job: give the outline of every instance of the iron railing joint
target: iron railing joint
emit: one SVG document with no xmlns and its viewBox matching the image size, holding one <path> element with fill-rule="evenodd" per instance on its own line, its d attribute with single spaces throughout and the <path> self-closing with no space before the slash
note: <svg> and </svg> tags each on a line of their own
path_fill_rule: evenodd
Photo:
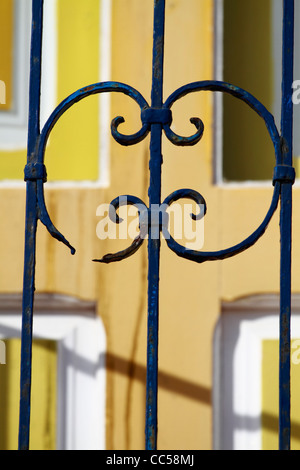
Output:
<svg viewBox="0 0 300 470">
<path fill-rule="evenodd" d="M 142 109 L 141 113 L 141 117 L 143 124 L 149 124 L 147 125 L 156 124 L 166 125 L 170 126 L 172 122 L 172 112 L 170 109 L 162 108 L 148 107 L 150 108 L 146 108 Z"/>
<path fill-rule="evenodd" d="M 274 169 L 273 178 L 273 185 L 275 185 L 276 181 L 280 182 L 281 183 L 285 183 L 294 184 L 296 176 L 295 170 L 294 167 L 287 165 L 276 165 Z"/>
<path fill-rule="evenodd" d="M 27 181 L 34 181 L 41 180 L 44 182 L 48 181 L 47 180 L 47 172 L 46 167 L 45 165 L 41 163 L 36 162 L 34 163 L 29 163 L 25 166 L 24 171 L 24 180 Z"/>
</svg>

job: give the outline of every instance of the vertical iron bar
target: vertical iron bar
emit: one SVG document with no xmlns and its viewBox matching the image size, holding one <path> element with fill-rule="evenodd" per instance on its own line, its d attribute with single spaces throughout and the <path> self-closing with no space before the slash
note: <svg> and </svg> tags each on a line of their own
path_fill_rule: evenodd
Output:
<svg viewBox="0 0 300 470">
<path fill-rule="evenodd" d="M 290 335 L 291 313 L 291 269 L 292 195 L 292 183 L 288 182 L 281 185 L 281 199 L 280 222 L 281 244 L 280 279 L 280 354 L 279 377 L 279 450 L 290 450 L 290 445 L 291 424 L 290 415 L 290 392 L 291 388 L 290 383 Z M 282 148 L 282 164 L 292 166 L 293 162 L 293 107 L 292 98 L 294 39 L 294 0 L 283 0 L 283 34 L 282 57 L 282 99 L 281 122 Z"/>
<path fill-rule="evenodd" d="M 160 249 L 160 231 L 150 225 L 148 245 L 148 325 L 147 352 L 147 373 L 146 396 L 146 418 L 145 441 L 146 450 L 155 450 L 157 446 L 157 399 L 158 351 L 159 307 L 159 271 Z M 152 89 L 151 102 L 153 108 L 161 108 L 163 103 L 163 67 L 164 43 L 165 0 L 154 0 L 154 19 Z M 159 207 L 161 202 L 161 177 L 162 155 L 162 124 L 156 123 L 151 125 L 150 159 L 149 166 L 150 173 L 149 198 L 149 208 Z"/>
<path fill-rule="evenodd" d="M 21 344 L 20 400 L 19 431 L 19 450 L 29 450 L 30 422 L 31 367 L 32 357 L 32 333 L 35 274 L 36 244 L 36 234 L 38 217 L 37 214 L 37 202 L 36 181 L 26 181 L 26 210 L 25 233 L 23 289 L 22 321 Z M 41 72 L 42 35 L 43 21 L 43 0 L 32 0 L 32 25 L 31 48 L 30 71 L 29 110 L 27 163 L 30 164 L 34 163 L 36 158 L 35 152 L 40 132 L 40 106 Z"/>
</svg>

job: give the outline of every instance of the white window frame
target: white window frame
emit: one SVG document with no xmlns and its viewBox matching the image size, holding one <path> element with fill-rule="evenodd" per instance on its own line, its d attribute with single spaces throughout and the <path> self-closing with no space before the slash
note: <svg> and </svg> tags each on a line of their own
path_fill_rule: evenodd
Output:
<svg viewBox="0 0 300 470">
<path fill-rule="evenodd" d="M 14 41 L 13 86 L 13 92 L 14 102 L 11 110 L 0 111 L 0 151 L 10 151 L 26 149 L 27 145 L 28 125 L 29 89 L 30 57 L 31 23 L 31 0 L 14 0 L 14 23 L 13 27 Z M 46 119 L 55 106 L 56 96 L 56 12 L 57 0 L 45 0 L 44 5 L 44 14 L 45 18 L 43 30 L 43 43 L 47 45 L 47 53 L 43 55 L 42 78 L 41 109 L 41 125 L 43 125 Z"/>
<path fill-rule="evenodd" d="M 82 312 L 81 303 L 74 299 L 49 296 L 42 296 L 37 299 L 33 325 L 33 338 L 57 341 L 58 347 L 57 356 L 58 360 L 57 367 L 57 450 L 105 450 L 105 430 L 106 374 L 105 370 L 106 336 L 102 321 L 91 312 Z M 16 303 L 13 297 L 7 301 L 3 297 L 0 316 L 0 339 L 4 341 L 9 338 L 20 338 L 21 324 L 20 310 L 16 308 Z M 3 313 L 6 307 L 9 312 Z"/>
<path fill-rule="evenodd" d="M 28 103 L 29 84 L 30 34 L 31 8 L 28 8 L 28 2 L 20 0 L 14 0 L 14 21 L 13 30 L 14 38 L 13 89 L 13 96 L 14 100 L 12 109 L 8 110 L 0 111 L 0 150 L 16 150 L 26 148 L 27 140 L 27 125 Z"/>
<path fill-rule="evenodd" d="M 270 339 L 279 340 L 279 297 L 275 295 L 262 295 L 224 304 L 222 313 L 216 329 L 214 348 L 214 394 L 213 398 L 214 408 L 214 449 L 219 450 L 261 450 L 262 444 L 261 419 L 262 369 L 262 341 Z M 300 295 L 293 295 L 293 301 L 291 335 L 292 340 L 300 337 Z"/>
</svg>

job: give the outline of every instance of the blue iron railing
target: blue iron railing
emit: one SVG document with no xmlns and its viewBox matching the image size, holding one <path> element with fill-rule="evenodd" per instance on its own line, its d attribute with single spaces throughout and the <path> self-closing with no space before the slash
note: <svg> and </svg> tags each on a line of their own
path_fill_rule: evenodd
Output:
<svg viewBox="0 0 300 470">
<path fill-rule="evenodd" d="M 154 450 L 157 446 L 157 397 L 159 309 L 159 273 L 161 232 L 168 229 L 164 218 L 168 206 L 181 198 L 190 198 L 202 207 L 201 217 L 206 213 L 205 198 L 195 190 L 181 189 L 171 194 L 161 203 L 162 133 L 175 145 L 182 146 L 195 145 L 203 136 L 204 126 L 199 118 L 190 119 L 197 129 L 191 137 L 181 137 L 171 130 L 173 104 L 185 95 L 206 90 L 231 94 L 251 107 L 263 120 L 273 142 L 276 162 L 273 179 L 274 191 L 268 212 L 259 227 L 248 237 L 235 246 L 215 252 L 204 252 L 187 249 L 176 242 L 171 236 L 165 237 L 169 248 L 179 256 L 199 263 L 231 257 L 251 247 L 264 233 L 280 201 L 281 261 L 280 270 L 280 326 L 279 449 L 290 449 L 290 331 L 291 309 L 291 231 L 292 209 L 292 186 L 295 176 L 292 160 L 292 141 L 293 107 L 292 101 L 294 22 L 294 0 L 283 0 L 283 57 L 281 134 L 277 128 L 272 115 L 256 98 L 246 91 L 229 83 L 217 81 L 201 81 L 188 84 L 178 89 L 164 101 L 163 96 L 164 33 L 165 19 L 165 0 L 154 0 L 153 67 L 151 105 L 133 87 L 117 82 L 106 82 L 93 84 L 77 91 L 68 97 L 54 110 L 41 131 L 39 127 L 43 15 L 43 0 L 32 0 L 32 33 L 28 149 L 28 157 L 25 169 L 26 191 L 26 223 L 22 326 L 19 449 L 29 449 L 32 336 L 37 223 L 40 219 L 52 236 L 67 245 L 73 255 L 76 251 L 53 225 L 47 211 L 44 198 L 44 184 L 46 180 L 46 169 L 44 163 L 44 156 L 47 140 L 55 124 L 66 110 L 89 95 L 107 92 L 118 92 L 130 96 L 140 106 L 142 127 L 138 132 L 132 135 L 125 135 L 119 132 L 119 125 L 125 120 L 121 117 L 114 118 L 111 125 L 112 137 L 122 145 L 132 145 L 138 143 L 150 133 L 150 164 L 149 206 L 140 217 L 140 234 L 128 248 L 118 253 L 104 256 L 99 262 L 105 263 L 116 262 L 134 254 L 143 243 L 146 229 L 148 237 L 148 330 L 145 445 L 146 450 Z M 141 200 L 133 196 L 115 198 L 111 205 L 117 210 L 126 198 L 127 204 L 146 207 Z M 154 224 L 152 216 L 157 207 L 161 208 L 159 222 Z M 117 223 L 121 221 L 116 214 L 112 219 Z"/>
</svg>

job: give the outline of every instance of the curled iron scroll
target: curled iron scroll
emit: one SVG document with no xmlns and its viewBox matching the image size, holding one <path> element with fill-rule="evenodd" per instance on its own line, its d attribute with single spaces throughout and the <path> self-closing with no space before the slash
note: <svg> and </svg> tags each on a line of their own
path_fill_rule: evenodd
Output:
<svg viewBox="0 0 300 470">
<path fill-rule="evenodd" d="M 176 101 L 191 93 L 203 91 L 207 91 L 227 93 L 244 102 L 258 114 L 264 121 L 274 146 L 276 158 L 276 163 L 280 165 L 281 151 L 281 140 L 272 114 L 266 109 L 264 105 L 248 92 L 239 87 L 233 85 L 229 83 L 220 81 L 209 80 L 194 82 L 183 86 L 174 91 L 168 98 L 162 108 L 170 109 Z M 197 127 L 197 133 L 190 137 L 181 137 L 176 135 L 165 125 L 164 129 L 167 137 L 176 145 L 195 145 L 201 138 L 203 131 L 203 126 L 202 121 L 198 118 L 191 118 L 191 122 Z"/>
<path fill-rule="evenodd" d="M 229 248 L 218 251 L 207 252 L 203 252 L 186 248 L 175 241 L 170 234 L 166 241 L 169 248 L 179 256 L 195 262 L 201 263 L 207 261 L 226 259 L 244 251 L 255 244 L 258 239 L 263 235 L 278 205 L 280 193 L 280 183 L 276 181 L 270 207 L 263 221 L 255 231 L 243 241 Z"/>
<path fill-rule="evenodd" d="M 61 116 L 70 108 L 75 104 L 87 97 L 96 94 L 108 92 L 115 92 L 122 93 L 132 98 L 139 106 L 141 111 L 149 106 L 147 102 L 139 92 L 133 88 L 125 84 L 117 82 L 100 82 L 80 89 L 70 95 L 58 105 L 49 117 L 43 128 L 38 141 L 36 163 L 40 165 L 44 165 L 44 158 L 46 146 L 49 136 L 53 128 Z M 39 217 L 42 222 L 47 228 L 50 234 L 55 238 L 63 243 L 71 249 L 71 253 L 74 254 L 75 250 L 60 232 L 57 230 L 52 222 L 47 210 L 45 201 L 43 180 L 37 177 L 37 200 Z M 150 125 L 142 123 L 141 129 L 133 135 L 125 135 L 119 132 L 118 127 L 124 121 L 124 117 L 118 116 L 111 122 L 111 132 L 116 141 L 123 145 L 132 145 L 137 143 L 146 137 L 150 129 Z M 135 251 L 140 245 L 140 241 L 136 240 L 134 244 Z M 126 250 L 131 253 L 131 249 Z M 126 252 L 122 254 L 126 257 Z"/>
<path fill-rule="evenodd" d="M 61 102 L 52 113 L 45 124 L 41 133 L 38 149 L 38 162 L 43 163 L 46 144 L 50 133 L 56 123 L 63 114 L 76 103 L 77 103 L 85 98 L 95 94 L 114 92 L 118 93 L 122 93 L 130 97 L 137 103 L 141 110 L 149 106 L 147 102 L 141 94 L 131 86 L 118 82 L 109 82 L 96 83 L 80 89 L 70 95 Z M 113 119 L 111 126 L 112 135 L 117 141 L 123 145 L 133 145 L 145 138 L 149 131 L 149 126 L 144 124 L 142 126 L 140 130 L 134 134 L 128 135 L 121 134 L 118 130 L 120 124 L 125 121 L 123 117 L 119 116 Z"/>
<path fill-rule="evenodd" d="M 100 259 L 93 259 L 94 262 L 104 263 L 106 264 L 122 260 L 131 256 L 141 247 L 144 241 L 146 234 L 143 229 L 143 220 L 146 216 L 148 220 L 148 209 L 145 205 L 142 200 L 134 196 L 127 195 L 129 196 L 120 196 L 114 199 L 110 204 L 109 212 L 109 216 L 112 222 L 119 224 L 123 221 L 116 212 L 121 206 L 126 205 L 131 205 L 135 206 L 138 210 L 139 220 L 140 224 L 140 231 L 139 235 L 135 238 L 130 246 L 123 250 L 116 253 L 111 253 L 107 254 Z"/>
<path fill-rule="evenodd" d="M 263 104 L 252 95 L 246 91 L 240 88 L 225 82 L 215 81 L 201 81 L 191 83 L 176 90 L 165 102 L 164 107 L 170 109 L 173 104 L 179 99 L 190 93 L 201 91 L 205 91 L 222 92 L 227 93 L 243 101 L 255 111 L 264 121 L 274 146 L 276 162 L 279 166 L 282 160 L 281 145 L 282 143 L 272 114 L 265 108 Z M 217 251 L 205 252 L 188 249 L 178 243 L 170 236 L 166 240 L 168 247 L 179 256 L 199 263 L 210 260 L 218 260 L 231 257 L 247 249 L 255 243 L 264 233 L 278 205 L 281 185 L 279 181 L 275 181 L 273 195 L 269 209 L 264 219 L 257 229 L 249 236 L 241 242 L 229 248 Z M 176 145 L 194 145 L 201 138 L 199 129 L 198 135 L 196 134 L 189 138 L 177 136 L 175 138 L 167 129 L 166 136 Z M 179 190 L 177 196 L 182 197 Z M 196 118 L 193 118 L 194 122 Z"/>
</svg>

